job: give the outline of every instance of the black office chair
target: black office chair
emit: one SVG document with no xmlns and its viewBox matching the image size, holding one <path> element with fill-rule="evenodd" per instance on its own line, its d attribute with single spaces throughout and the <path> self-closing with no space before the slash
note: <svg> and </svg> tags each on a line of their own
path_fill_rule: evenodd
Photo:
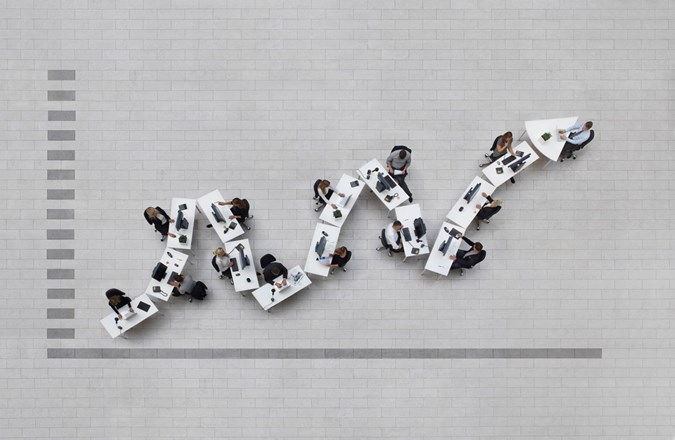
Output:
<svg viewBox="0 0 675 440">
<path fill-rule="evenodd" d="M 266 254 L 261 257 L 260 262 L 262 270 L 263 269 L 268 265 L 276 261 L 276 259 L 273 255 L 269 254 Z"/>
<path fill-rule="evenodd" d="M 396 152 L 394 151 L 404 150 L 410 154 L 412 155 L 412 151 L 409 147 L 402 145 L 397 145 L 392 148 L 391 153 Z"/>
<path fill-rule="evenodd" d="M 347 272 L 346 265 L 350 260 L 352 256 L 352 252 L 348 250 L 347 253 L 346 260 L 347 260 L 343 266 L 340 268 L 344 271 L 342 272 Z M 333 274 L 335 269 L 333 268 L 331 268 L 329 272 L 331 274 Z"/>
<path fill-rule="evenodd" d="M 490 159 L 492 152 L 496 149 L 497 143 L 501 137 L 503 135 L 498 135 L 494 140 L 489 152 L 484 154 L 485 158 L 488 158 L 488 162 L 479 165 L 479 168 L 484 168 L 482 167 L 488 166 L 494 162 Z"/>
<path fill-rule="evenodd" d="M 376 248 L 376 251 L 380 251 L 384 249 L 388 249 L 389 251 L 388 253 L 390 258 L 392 255 L 392 247 L 387 241 L 385 234 L 385 229 L 383 228 L 379 237 L 382 246 Z"/>
<path fill-rule="evenodd" d="M 565 159 L 569 159 L 571 155 L 573 160 L 576 160 L 576 156 L 575 152 L 580 150 L 582 149 L 591 142 L 594 138 L 594 130 L 590 130 L 589 137 L 586 141 L 581 144 L 576 148 L 574 150 L 570 150 L 568 155 L 564 158 L 564 154 L 561 154 L 560 162 L 564 162 Z"/>
</svg>

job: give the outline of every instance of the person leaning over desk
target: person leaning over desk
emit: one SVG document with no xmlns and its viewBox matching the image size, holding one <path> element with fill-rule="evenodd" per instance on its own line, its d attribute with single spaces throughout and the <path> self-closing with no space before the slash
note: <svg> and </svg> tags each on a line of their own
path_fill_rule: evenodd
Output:
<svg viewBox="0 0 675 440">
<path fill-rule="evenodd" d="M 462 234 L 461 239 L 471 247 L 467 250 L 458 250 L 456 254 L 451 256 L 450 258 L 453 262 L 450 269 L 469 269 L 484 260 L 486 256 L 486 252 L 483 248 L 483 245 L 479 242 L 473 242 Z M 463 276 L 463 271 L 459 274 Z"/>
<path fill-rule="evenodd" d="M 229 201 L 221 201 L 217 203 L 221 206 L 228 205 L 232 206 L 230 209 L 232 214 L 227 218 L 232 219 L 237 219 L 238 222 L 244 226 L 246 219 L 250 217 L 249 214 L 250 205 L 246 199 L 234 198 Z"/>
<path fill-rule="evenodd" d="M 119 309 L 126 305 L 129 309 L 130 312 L 135 313 L 131 305 L 132 300 L 122 291 L 116 288 L 112 288 L 106 291 L 106 296 L 109 301 L 109 305 L 112 309 L 117 315 L 118 319 L 122 320 L 122 316 Z"/>
<path fill-rule="evenodd" d="M 490 218 L 499 212 L 502 208 L 502 204 L 501 200 L 495 200 L 490 196 L 483 191 L 482 196 L 487 200 L 483 205 L 477 204 L 476 207 L 479 211 L 476 216 L 477 224 L 475 229 L 480 230 L 480 222 L 483 221 L 486 223 L 490 223 Z"/>
<path fill-rule="evenodd" d="M 593 125 L 592 121 L 587 121 L 582 124 L 580 123 L 567 128 L 558 130 L 561 140 L 565 140 L 566 142 L 560 155 L 566 158 L 570 158 L 573 152 L 580 148 L 578 147 L 589 139 Z"/>
<path fill-rule="evenodd" d="M 314 198 L 317 202 L 317 208 L 315 208 L 315 212 L 317 212 L 324 207 L 330 203 L 329 200 L 333 193 L 337 191 L 333 186 L 332 188 L 330 181 L 325 179 L 316 181 L 314 187 L 314 192 L 315 194 Z M 343 197 L 346 195 L 344 193 L 338 192 L 339 197 Z M 336 204 L 331 204 L 332 209 L 337 209 Z"/>
<path fill-rule="evenodd" d="M 275 261 L 268 264 L 263 270 L 263 276 L 265 281 L 269 284 L 276 284 L 277 288 L 287 285 L 288 271 L 284 265 L 280 263 Z M 275 279 L 280 276 L 284 276 L 281 283 L 275 282 Z"/>
<path fill-rule="evenodd" d="M 343 268 L 344 271 L 347 271 L 344 267 L 350 260 L 352 256 L 352 252 L 348 250 L 344 245 L 335 249 L 333 253 L 329 254 L 329 258 L 332 258 L 329 265 L 331 274 L 335 268 Z"/>
</svg>

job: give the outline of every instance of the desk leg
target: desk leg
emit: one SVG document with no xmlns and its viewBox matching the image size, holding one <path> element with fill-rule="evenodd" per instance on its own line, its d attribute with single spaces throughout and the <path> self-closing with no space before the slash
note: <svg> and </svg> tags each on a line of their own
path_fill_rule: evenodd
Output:
<svg viewBox="0 0 675 440">
<path fill-rule="evenodd" d="M 545 165 L 544 165 L 543 169 L 546 169 L 553 161 L 549 159 Z"/>
<path fill-rule="evenodd" d="M 421 272 L 420 276 L 424 276 L 425 272 L 426 274 L 426 269 L 425 269 Z"/>
<path fill-rule="evenodd" d="M 522 141 L 523 136 L 526 134 L 526 130 L 523 130 L 523 131 L 520 136 L 519 135 L 518 141 Z"/>
<path fill-rule="evenodd" d="M 405 255 L 402 261 L 404 263 L 405 263 L 408 257 L 406 256 Z"/>
</svg>

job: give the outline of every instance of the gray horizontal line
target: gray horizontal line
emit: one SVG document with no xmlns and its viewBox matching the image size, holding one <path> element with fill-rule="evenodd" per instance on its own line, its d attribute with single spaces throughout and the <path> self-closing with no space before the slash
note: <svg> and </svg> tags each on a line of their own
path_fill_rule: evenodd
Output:
<svg viewBox="0 0 675 440">
<path fill-rule="evenodd" d="M 74 339 L 74 329 L 70 328 L 47 328 L 47 339 Z"/>
<path fill-rule="evenodd" d="M 47 209 L 47 219 L 59 220 L 70 219 L 74 219 L 75 209 Z"/>
<path fill-rule="evenodd" d="M 75 70 L 48 70 L 48 80 L 76 80 L 76 75 Z"/>
<path fill-rule="evenodd" d="M 75 279 L 74 273 L 74 269 L 47 269 L 47 279 Z"/>
<path fill-rule="evenodd" d="M 48 299 L 74 299 L 75 295 L 75 289 L 65 288 L 49 288 L 47 291 L 47 295 Z"/>
<path fill-rule="evenodd" d="M 76 92 L 72 90 L 48 90 L 48 101 L 75 101 L 76 97 Z"/>
<path fill-rule="evenodd" d="M 47 260 L 70 260 L 74 259 L 74 255 L 75 253 L 74 249 L 47 249 Z"/>
<path fill-rule="evenodd" d="M 74 240 L 74 229 L 47 229 L 47 240 Z"/>
<path fill-rule="evenodd" d="M 70 308 L 47 308 L 47 319 L 74 319 L 74 309 Z"/>
<path fill-rule="evenodd" d="M 76 121 L 76 111 L 67 111 L 50 110 L 48 113 L 48 121 Z"/>
<path fill-rule="evenodd" d="M 121 349 L 97 348 L 73 348 L 69 349 L 48 349 L 48 358 L 107 358 L 160 359 L 564 359 L 602 359 L 602 348 L 516 349 L 511 348 L 499 349 L 161 349 L 143 348 Z"/>
<path fill-rule="evenodd" d="M 48 150 L 48 160 L 75 160 L 75 150 Z"/>
<path fill-rule="evenodd" d="M 75 130 L 48 130 L 48 140 L 53 141 L 67 141 L 76 139 Z"/>
<path fill-rule="evenodd" d="M 66 190 L 60 189 L 55 189 L 53 190 L 47 190 L 47 200 L 74 200 L 75 196 L 75 191 L 71 189 Z"/>
</svg>

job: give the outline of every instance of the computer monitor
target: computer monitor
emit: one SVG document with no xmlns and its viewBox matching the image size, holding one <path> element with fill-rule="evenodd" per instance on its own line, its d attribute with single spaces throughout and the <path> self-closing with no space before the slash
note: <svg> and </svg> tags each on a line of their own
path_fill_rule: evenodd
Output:
<svg viewBox="0 0 675 440">
<path fill-rule="evenodd" d="M 177 232 L 178 231 L 182 229 L 187 229 L 189 225 L 189 224 L 188 220 L 184 217 L 184 215 L 182 211 L 178 211 L 178 214 L 175 223 Z"/>
<path fill-rule="evenodd" d="M 445 256 L 450 246 L 450 245 L 452 238 L 453 237 L 448 237 L 441 245 L 439 249 L 440 252 Z"/>
<path fill-rule="evenodd" d="M 380 192 L 391 190 L 393 187 L 385 177 L 383 173 L 380 171 L 377 175 L 378 184 L 376 189 Z"/>
<path fill-rule="evenodd" d="M 315 244 L 315 251 L 319 257 L 322 257 L 324 252 L 327 241 L 326 237 L 322 236 L 319 241 Z"/>
<path fill-rule="evenodd" d="M 212 212 L 217 223 L 218 222 L 224 222 L 226 221 L 221 212 L 219 208 L 213 203 L 211 205 Z"/>
<path fill-rule="evenodd" d="M 481 183 L 479 182 L 474 187 L 469 189 L 469 190 L 464 197 L 464 200 L 468 203 L 472 202 L 471 201 L 477 193 L 481 186 Z"/>
<path fill-rule="evenodd" d="M 509 168 L 515 173 L 521 166 L 525 164 L 526 160 L 532 155 L 528 153 L 528 154 L 520 158 L 516 161 L 509 165 Z"/>
<path fill-rule="evenodd" d="M 241 244 L 237 248 L 239 254 L 240 266 L 240 270 L 242 270 L 248 266 L 249 262 L 248 258 L 245 253 L 244 248 Z"/>
</svg>

